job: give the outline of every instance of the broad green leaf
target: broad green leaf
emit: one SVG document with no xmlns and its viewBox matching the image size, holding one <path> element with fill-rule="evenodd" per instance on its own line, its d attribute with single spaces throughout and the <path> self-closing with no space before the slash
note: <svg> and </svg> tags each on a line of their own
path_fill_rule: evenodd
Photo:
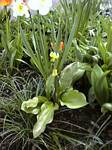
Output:
<svg viewBox="0 0 112 150">
<path fill-rule="evenodd" d="M 104 73 L 102 69 L 97 65 L 95 65 L 92 71 L 91 76 L 92 85 L 95 93 L 96 98 L 101 106 L 104 102 L 105 104 L 105 101 L 108 101 L 109 94 L 108 83 L 106 77 L 106 75 L 110 72 L 108 71 Z"/>
<path fill-rule="evenodd" d="M 107 111 L 112 111 L 112 103 L 104 103 L 101 108 L 101 112 L 104 113 L 109 112 Z"/>
<path fill-rule="evenodd" d="M 80 79 L 83 75 L 85 71 L 88 66 L 85 64 L 77 62 L 75 62 L 65 67 L 63 71 L 61 72 L 60 77 L 59 84 L 60 88 L 59 86 L 61 92 L 62 92 L 70 88 L 71 88 L 73 82 L 75 82 Z"/>
<path fill-rule="evenodd" d="M 21 106 L 21 110 L 25 111 L 27 113 L 38 114 L 38 113 L 40 109 L 38 106 L 38 103 L 40 105 L 41 104 L 46 101 L 47 101 L 47 98 L 40 96 L 36 97 L 32 98 L 34 99 L 29 99 L 28 101 L 24 101 Z"/>
<path fill-rule="evenodd" d="M 54 115 L 54 111 L 58 109 L 58 105 L 56 103 L 55 105 L 51 102 L 45 102 L 41 107 L 41 109 L 39 115 L 37 115 L 37 121 L 34 126 L 33 129 L 33 137 L 36 138 L 42 133 L 43 133 L 45 129 L 47 124 L 51 123 L 53 120 Z"/>
<path fill-rule="evenodd" d="M 91 76 L 91 81 L 94 88 L 96 87 L 96 82 L 103 73 L 102 69 L 97 65 L 95 65 L 92 71 Z"/>
<path fill-rule="evenodd" d="M 69 91 L 62 95 L 60 102 L 62 106 L 66 105 L 67 107 L 73 109 L 77 109 L 85 106 L 89 103 L 87 103 L 85 95 L 77 90 L 73 90 Z"/>
</svg>

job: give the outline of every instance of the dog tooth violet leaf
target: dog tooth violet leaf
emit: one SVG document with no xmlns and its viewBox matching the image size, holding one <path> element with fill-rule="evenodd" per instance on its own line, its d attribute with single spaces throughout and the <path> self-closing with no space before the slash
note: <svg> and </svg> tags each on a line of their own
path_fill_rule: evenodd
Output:
<svg viewBox="0 0 112 150">
<path fill-rule="evenodd" d="M 42 104 L 43 102 L 47 101 L 47 98 L 46 98 L 42 96 L 37 96 L 39 97 L 34 97 L 34 98 L 27 100 L 29 101 L 24 101 L 21 106 L 21 110 L 25 111 L 27 113 L 38 114 L 38 113 L 40 109 L 38 105 Z"/>
<path fill-rule="evenodd" d="M 37 121 L 34 126 L 33 129 L 33 137 L 36 138 L 42 133 L 45 131 L 46 125 L 52 122 L 53 120 L 54 115 L 54 111 L 58 109 L 58 105 L 56 103 L 55 105 L 51 102 L 45 102 L 41 107 L 40 113 L 37 115 Z"/>
<path fill-rule="evenodd" d="M 61 96 L 61 98 L 60 102 L 63 107 L 64 105 L 68 107 L 68 108 L 75 109 L 77 109 L 85 106 L 89 103 L 87 103 L 85 95 L 77 90 L 72 90 L 68 91 L 64 94 Z"/>
</svg>

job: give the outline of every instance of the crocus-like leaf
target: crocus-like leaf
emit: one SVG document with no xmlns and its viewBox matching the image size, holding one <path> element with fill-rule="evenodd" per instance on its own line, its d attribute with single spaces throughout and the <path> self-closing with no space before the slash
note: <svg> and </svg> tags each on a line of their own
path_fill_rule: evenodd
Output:
<svg viewBox="0 0 112 150">
<path fill-rule="evenodd" d="M 109 91 L 108 84 L 106 76 L 110 71 L 104 72 L 103 71 L 98 65 L 95 65 L 93 69 L 91 74 L 91 78 L 92 84 L 96 98 L 98 101 L 100 105 L 101 105 L 108 101 L 109 95 Z"/>
<path fill-rule="evenodd" d="M 32 99 L 27 100 L 29 101 L 24 101 L 21 106 L 21 110 L 25 111 L 27 113 L 38 114 L 38 113 L 40 109 L 38 108 L 38 104 L 40 104 L 48 100 L 46 99 L 48 98 L 46 98 L 42 96 L 37 96 L 39 97 L 35 97 Z"/>
<path fill-rule="evenodd" d="M 33 134 L 34 138 L 38 137 L 41 133 L 43 133 L 46 127 L 46 125 L 52 122 L 54 114 L 54 111 L 58 109 L 58 105 L 56 103 L 55 105 L 51 102 L 45 102 L 41 107 L 41 109 L 39 115 L 37 115 L 37 121 L 34 126 L 33 130 Z"/>
<path fill-rule="evenodd" d="M 104 113 L 109 112 L 107 111 L 112 111 L 112 103 L 104 103 L 101 108 L 101 112 Z"/>
<path fill-rule="evenodd" d="M 72 81 L 73 82 L 74 82 L 80 79 L 83 75 L 87 67 L 87 64 L 76 62 L 75 62 L 71 64 L 64 68 L 64 69 L 61 73 L 59 82 L 60 88 L 60 89 L 62 92 L 66 90 L 67 89 L 71 88 Z"/>
<path fill-rule="evenodd" d="M 62 95 L 60 102 L 62 106 L 66 105 L 67 107 L 73 109 L 77 109 L 87 105 L 89 103 L 87 103 L 85 95 L 77 90 L 71 90 Z"/>
</svg>

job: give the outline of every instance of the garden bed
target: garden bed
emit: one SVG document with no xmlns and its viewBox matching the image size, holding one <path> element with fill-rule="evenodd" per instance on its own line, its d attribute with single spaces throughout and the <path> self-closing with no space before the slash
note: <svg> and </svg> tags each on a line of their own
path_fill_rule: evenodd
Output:
<svg viewBox="0 0 112 150">
<path fill-rule="evenodd" d="M 111 116 L 112 108 L 112 16 L 111 10 L 112 6 L 111 2 L 92 0 L 75 0 L 71 1 L 65 0 L 48 0 L 44 1 L 40 0 L 20 0 L 14 1 L 10 0 L 6 1 L 0 1 L 0 85 L 0 150 L 105 150 L 112 150 L 112 120 Z"/>
</svg>

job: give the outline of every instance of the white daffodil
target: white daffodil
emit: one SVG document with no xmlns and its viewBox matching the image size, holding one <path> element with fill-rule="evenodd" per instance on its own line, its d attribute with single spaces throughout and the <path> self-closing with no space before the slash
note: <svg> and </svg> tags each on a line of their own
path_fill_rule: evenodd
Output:
<svg viewBox="0 0 112 150">
<path fill-rule="evenodd" d="M 23 0 L 16 0 L 18 1 L 14 1 L 12 5 L 13 16 L 15 17 L 20 16 L 25 16 L 27 19 L 29 16 L 28 8 L 26 4 L 26 3 L 23 2 Z"/>
<path fill-rule="evenodd" d="M 52 0 L 28 0 L 27 4 L 31 10 L 39 10 L 39 12 L 41 15 L 45 15 L 49 12 L 51 8 L 53 3 Z"/>
</svg>

